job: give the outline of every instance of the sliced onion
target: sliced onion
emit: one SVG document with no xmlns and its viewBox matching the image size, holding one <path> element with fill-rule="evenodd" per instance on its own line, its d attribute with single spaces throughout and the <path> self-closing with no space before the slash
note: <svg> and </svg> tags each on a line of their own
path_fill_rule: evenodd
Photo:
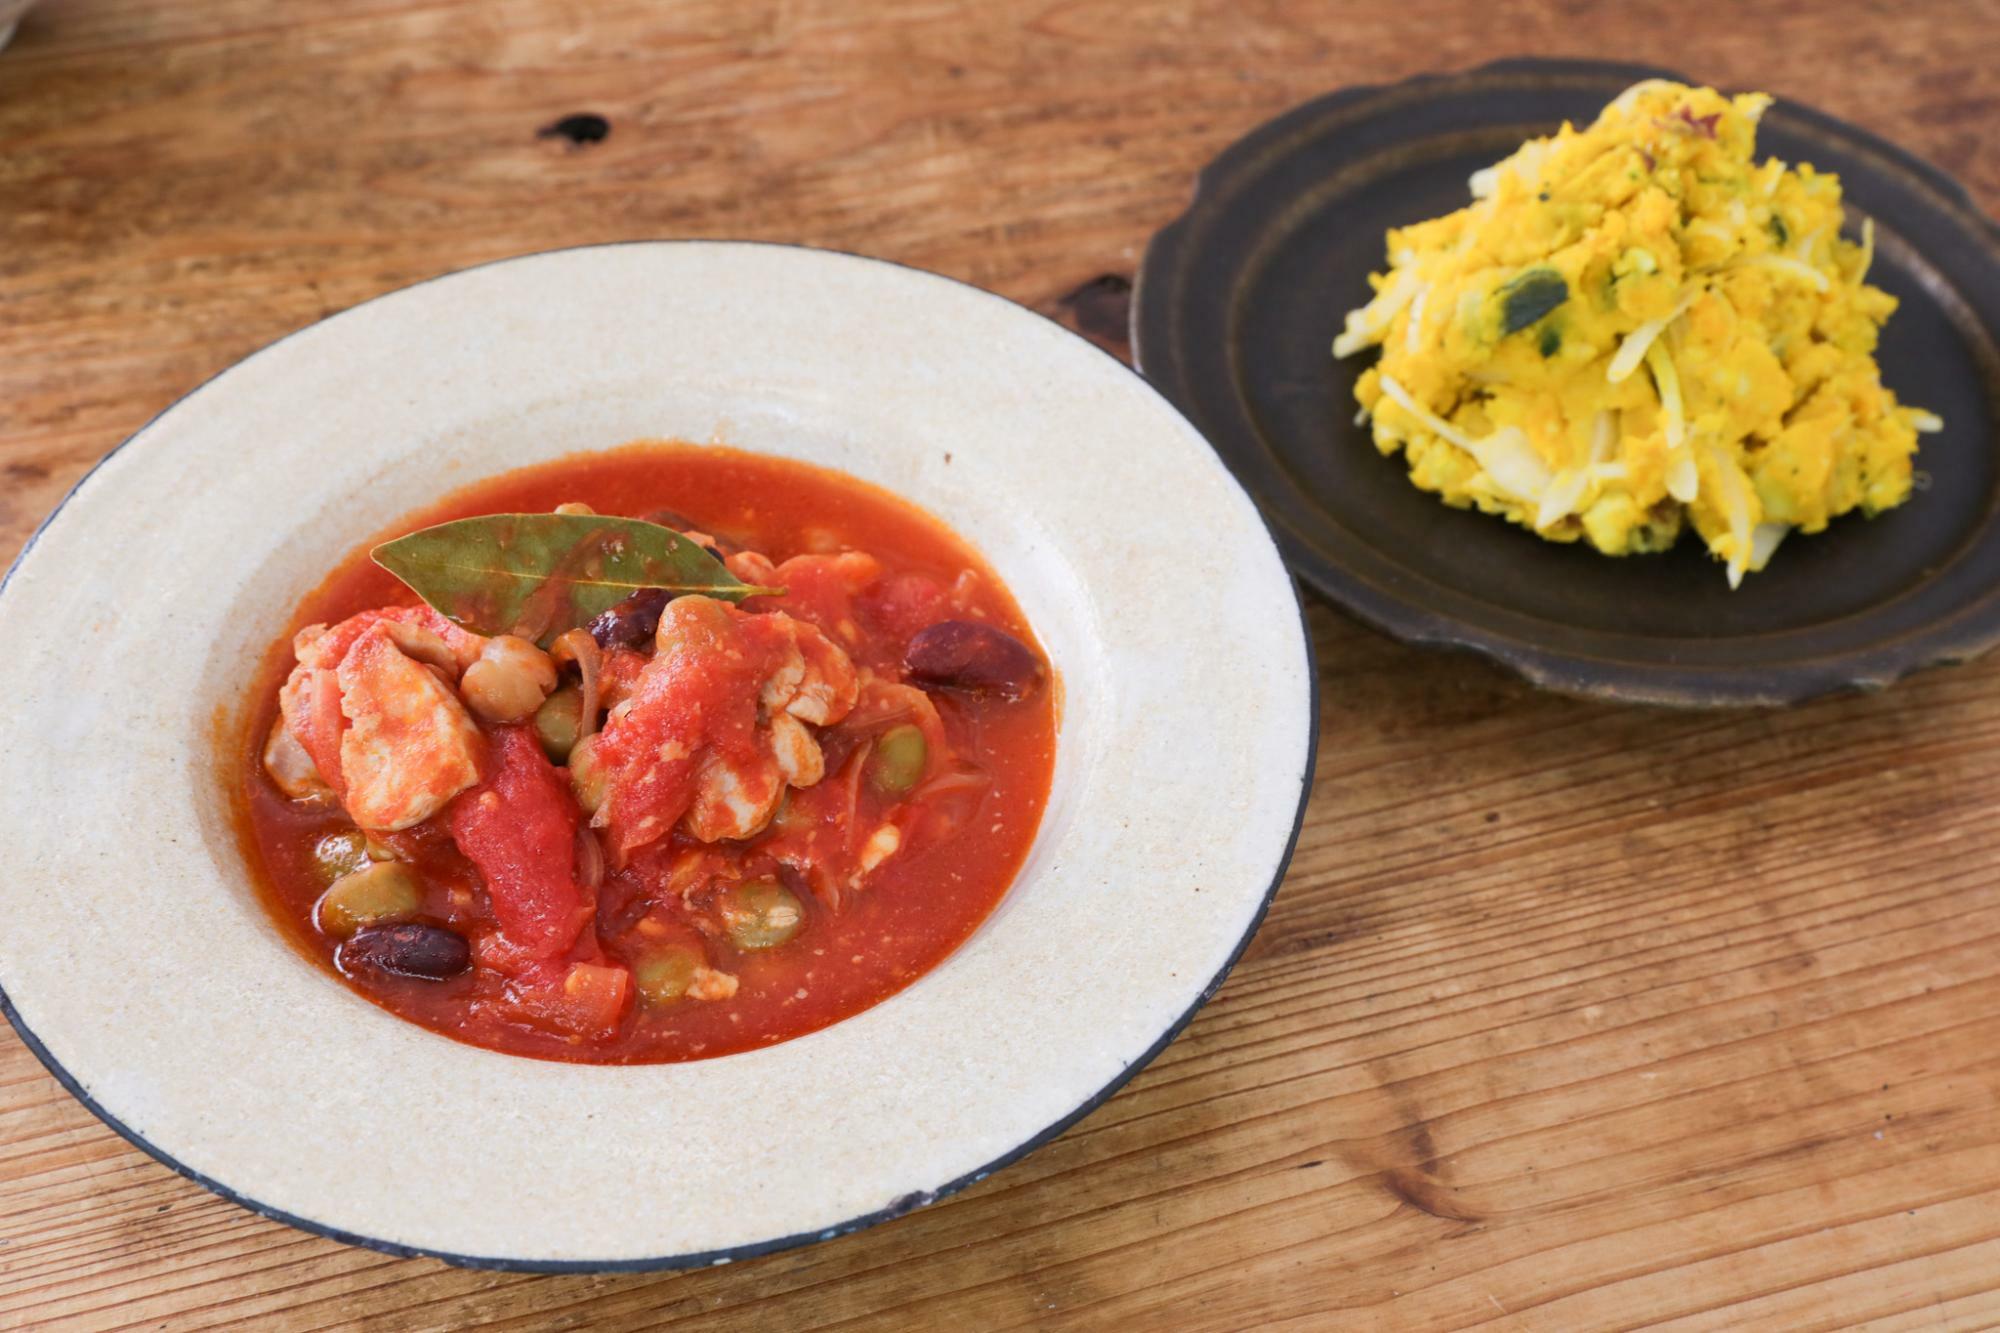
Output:
<svg viewBox="0 0 2000 1333">
<path fill-rule="evenodd" d="M 1679 450 L 1685 442 L 1686 434 L 1682 396 L 1677 372 L 1670 355 L 1656 342 L 1646 351 L 1645 360 L 1652 373 L 1665 418 L 1665 439 L 1670 452 Z"/>
<path fill-rule="evenodd" d="M 1614 384 L 1621 383 L 1635 371 L 1659 335 L 1691 306 L 1701 290 L 1698 286 L 1685 294 L 1666 316 L 1642 323 L 1626 336 L 1607 368 L 1607 382 Z"/>
<path fill-rule="evenodd" d="M 1739 260 L 1727 266 L 1728 270 L 1763 268 L 1797 277 L 1812 284 L 1821 293 L 1829 291 L 1831 285 L 1827 276 L 1813 267 L 1788 256 L 1765 254 Z"/>
<path fill-rule="evenodd" d="M 558 666 L 573 663 L 578 669 L 580 681 L 581 708 L 578 739 L 594 734 L 597 725 L 600 697 L 601 651 L 593 636 L 587 630 L 578 628 L 567 631 L 552 642 L 549 654 Z"/>
<path fill-rule="evenodd" d="M 1765 566 L 1791 528 L 1789 524 L 1770 522 L 1758 523 L 1752 532 L 1749 566 L 1752 571 L 1761 571 Z"/>
<path fill-rule="evenodd" d="M 1523 501 L 1538 502 L 1551 482 L 1550 470 L 1519 428 L 1508 426 L 1476 440 L 1421 406 L 1394 377 L 1382 373 L 1380 380 L 1383 393 L 1435 434 L 1469 453 L 1498 488 Z"/>
<path fill-rule="evenodd" d="M 595 891 L 603 882 L 606 866 L 603 849 L 595 833 L 587 826 L 578 827 L 575 843 L 575 874 L 578 884 L 588 891 Z"/>
</svg>

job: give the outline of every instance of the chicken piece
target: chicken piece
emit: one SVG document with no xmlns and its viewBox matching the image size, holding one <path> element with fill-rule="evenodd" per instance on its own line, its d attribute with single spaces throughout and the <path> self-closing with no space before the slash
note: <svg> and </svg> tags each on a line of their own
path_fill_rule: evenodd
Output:
<svg viewBox="0 0 2000 1333">
<path fill-rule="evenodd" d="M 825 773 L 825 760 L 818 741 L 795 716 L 787 711 L 771 715 L 768 723 L 773 757 L 786 782 L 794 787 L 810 787 L 821 780 Z"/>
<path fill-rule="evenodd" d="M 782 670 L 772 676 L 759 696 L 760 704 L 769 712 L 783 711 L 800 720 L 823 726 L 837 722 L 853 708 L 858 696 L 858 676 L 845 652 L 808 624 L 782 615 L 793 643 Z"/>
<path fill-rule="evenodd" d="M 807 788 L 824 777 L 824 761 L 818 743 L 800 719 L 824 725 L 841 718 L 853 707 L 858 689 L 857 675 L 845 654 L 809 624 L 780 612 L 760 618 L 754 629 L 775 631 L 780 637 L 776 664 L 758 691 L 759 715 L 763 722 L 756 757 L 716 755 L 697 775 L 695 798 L 683 825 L 689 835 L 703 841 L 749 838 L 763 829 L 774 815 L 788 785 Z"/>
<path fill-rule="evenodd" d="M 357 613 L 333 625 L 311 624 L 296 632 L 292 643 L 298 662 L 279 695 L 284 725 L 318 779 L 345 804 L 349 785 L 342 755 L 352 714 L 345 712 L 339 668 L 357 646 L 371 635 L 405 659 L 440 683 L 455 680 L 465 666 L 477 659 L 488 640 L 463 629 L 426 605 L 376 608 Z M 304 781 L 297 756 L 273 752 L 275 737 L 267 745 L 267 768 L 275 758 Z M 447 708 L 456 708 L 459 702 L 446 687 L 437 696 L 451 700 Z M 274 779 L 290 794 L 295 794 L 277 770 L 272 768 Z M 455 733 L 456 724 L 444 726 L 440 734 Z M 388 662 L 371 649 L 370 661 Z M 470 737 L 476 753 L 477 732 Z"/>
<path fill-rule="evenodd" d="M 308 625 L 295 634 L 293 642 L 295 656 L 302 665 L 335 668 L 355 642 L 371 628 L 380 624 L 406 656 L 437 666 L 454 678 L 483 653 L 487 638 L 463 629 L 427 605 L 379 608 L 360 612 L 330 627 L 323 624 Z"/>
<path fill-rule="evenodd" d="M 776 565 L 763 553 L 752 550 L 744 550 L 729 554 L 723 559 L 724 566 L 740 581 L 754 586 L 773 587 L 779 586 L 776 576 Z"/>
<path fill-rule="evenodd" d="M 262 751 L 262 763 L 274 783 L 287 797 L 302 801 L 317 801 L 331 798 L 333 793 L 312 758 L 300 743 L 281 714 L 272 725 Z"/>
<path fill-rule="evenodd" d="M 335 671 L 337 661 L 320 667 L 301 660 L 280 690 L 280 710 L 287 731 L 296 739 L 316 771 L 337 797 L 344 796 L 345 787 L 340 766 L 340 741 L 346 722 L 340 708 L 339 688 Z"/>
<path fill-rule="evenodd" d="M 759 759 L 748 762 L 716 755 L 697 772 L 693 800 L 681 825 L 690 836 L 705 842 L 750 838 L 763 829 L 774 815 L 788 783 L 778 762 Z"/>
<path fill-rule="evenodd" d="M 410 827 L 436 813 L 455 795 L 479 782 L 484 737 L 458 697 L 435 673 L 404 653 L 386 628 L 369 628 L 347 651 L 336 670 L 341 712 L 350 724 L 339 740 L 344 805 L 356 824 L 367 830 L 392 830 Z"/>
<path fill-rule="evenodd" d="M 824 772 L 816 741 L 800 721 L 836 721 L 853 706 L 859 683 L 852 662 L 815 627 L 779 611 L 753 615 L 714 599 L 691 595 L 676 599 L 661 613 L 655 653 L 592 745 L 592 766 L 607 776 L 594 824 L 606 829 L 613 865 L 622 865 L 635 850 L 666 836 L 684 819 L 689 836 L 705 841 L 752 837 L 770 821 L 788 785 L 806 785 Z"/>
<path fill-rule="evenodd" d="M 754 611 L 777 610 L 817 627 L 840 648 L 851 651 L 860 647 L 863 637 L 856 619 L 855 596 L 883 576 L 882 562 L 867 553 L 850 551 L 836 554 L 808 554 L 795 556 L 774 567 L 766 557 L 754 552 L 738 553 L 726 562 L 732 573 L 744 581 L 786 588 L 783 597 L 749 599 L 748 606 Z"/>
</svg>

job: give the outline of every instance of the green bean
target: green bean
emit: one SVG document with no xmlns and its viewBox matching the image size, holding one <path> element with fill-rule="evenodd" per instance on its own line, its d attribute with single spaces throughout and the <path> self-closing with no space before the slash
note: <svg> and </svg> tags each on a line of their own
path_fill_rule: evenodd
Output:
<svg viewBox="0 0 2000 1333">
<path fill-rule="evenodd" d="M 868 761 L 870 783 L 883 794 L 895 797 L 907 795 L 922 779 L 928 761 L 927 742 L 921 727 L 906 723 L 889 730 L 878 739 Z"/>
<path fill-rule="evenodd" d="M 691 985 L 696 971 L 705 961 L 694 948 L 684 945 L 671 945 L 633 965 L 632 972 L 636 988 L 643 1002 L 650 1006 L 662 1006 L 680 999 Z"/>
<path fill-rule="evenodd" d="M 549 759 L 559 765 L 567 762 L 581 731 L 582 691 L 577 685 L 566 685 L 550 694 L 534 714 L 533 725 L 538 738 Z"/>
<path fill-rule="evenodd" d="M 366 836 L 357 829 L 349 829 L 325 835 L 315 845 L 313 851 L 313 870 L 322 884 L 330 884 L 344 875 L 366 868 L 370 863 Z"/>
<path fill-rule="evenodd" d="M 718 909 L 727 935 L 738 948 L 753 951 L 773 948 L 784 944 L 793 938 L 803 924 L 804 916 L 802 905 L 793 893 L 775 880 L 766 878 L 745 882 L 725 890 L 718 900 Z"/>
<path fill-rule="evenodd" d="M 407 919 L 422 910 L 423 885 L 412 867 L 400 862 L 378 862 L 337 879 L 320 898 L 315 909 L 315 921 L 322 933 L 344 940 L 366 926 Z"/>
</svg>

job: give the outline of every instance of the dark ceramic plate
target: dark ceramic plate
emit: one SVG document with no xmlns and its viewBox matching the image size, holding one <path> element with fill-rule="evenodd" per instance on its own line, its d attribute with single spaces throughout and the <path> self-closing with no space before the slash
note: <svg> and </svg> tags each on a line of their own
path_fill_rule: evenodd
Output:
<svg viewBox="0 0 2000 1333">
<path fill-rule="evenodd" d="M 1334 361 L 1328 349 L 1346 311 L 1367 297 L 1366 274 L 1381 265 L 1384 229 L 1451 211 L 1468 202 L 1467 176 L 1566 119 L 1585 124 L 1620 90 L 1645 77 L 1682 77 L 1637 66 L 1534 60 L 1338 93 L 1292 110 L 1233 145 L 1201 174 L 1191 208 L 1154 238 L 1142 267 L 1133 312 L 1134 350 L 1145 374 L 1194 421 L 1263 507 L 1293 568 L 1335 603 L 1403 640 L 1482 651 L 1549 689 L 1628 700 L 1697 706 L 1783 704 L 1846 688 L 1878 688 L 1923 665 L 1968 659 L 2000 640 L 2000 231 L 1946 175 L 1862 130 L 1782 99 L 1762 118 L 1758 152 L 1840 173 L 1852 231 L 1872 215 L 1878 246 L 1871 279 L 1901 300 L 1878 353 L 1885 380 L 1903 400 L 1941 414 L 1947 429 L 1923 438 L 1917 466 L 1930 482 L 1903 507 L 1873 520 L 1849 515 L 1818 536 L 1794 538 L 1737 592 L 1692 538 L 1667 555 L 1609 559 L 1580 546 L 1548 543 L 1494 517 L 1447 508 L 1409 483 L 1402 461 L 1381 457 L 1354 418 L 1353 386 L 1368 357 Z"/>
</svg>

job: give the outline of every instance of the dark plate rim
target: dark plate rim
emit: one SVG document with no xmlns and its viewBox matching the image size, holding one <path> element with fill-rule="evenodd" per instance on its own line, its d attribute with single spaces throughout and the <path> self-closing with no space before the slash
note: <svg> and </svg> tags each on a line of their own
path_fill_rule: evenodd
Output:
<svg viewBox="0 0 2000 1333">
<path fill-rule="evenodd" d="M 649 1272 L 717 1266 L 840 1237 L 889 1221 L 948 1197 L 1010 1165 L 1059 1136 L 1106 1102 L 1171 1044 L 1224 984 L 1261 926 L 1289 868 L 1300 837 L 1316 771 L 1320 696 L 1316 650 L 1297 579 L 1288 578 L 1297 612 L 1305 657 L 1308 740 L 1293 823 L 1278 862 L 1245 930 L 1218 971 L 1155 1042 L 1073 1110 L 984 1165 L 930 1189 L 904 1195 L 884 1207 L 831 1226 L 709 1251 L 622 1260 L 543 1260 L 467 1255 L 382 1239 L 319 1223 L 258 1201 L 190 1167 L 124 1123 L 90 1095 L 25 1022 L 0 983 L 0 1011 L 28 1049 L 67 1092 L 119 1136 L 177 1174 L 247 1211 L 314 1235 L 401 1258 L 432 1258 L 459 1268 L 549 1274 Z M 892 260 L 824 247 L 715 238 L 658 239 L 641 238 L 526 252 L 443 272 L 384 292 L 345 309 L 350 310 L 463 273 L 570 251 L 659 246 L 750 245 L 833 254 L 923 275 L 1010 305 L 1051 326 L 1145 383 L 1171 411 L 1182 416 L 1179 407 L 1119 358 L 1040 312 L 970 282 Z M 141 439 L 157 421 L 237 367 L 322 321 L 313 321 L 249 353 L 187 391 L 91 465 L 33 531 L 0 578 L 0 597 L 45 530 L 108 460 Z M 1252 506 L 1275 545 L 1278 537 L 1261 508 Z"/>
<path fill-rule="evenodd" d="M 1310 546 L 1266 507 L 1266 520 L 1294 573 L 1316 593 L 1360 621 L 1404 643 L 1485 657 L 1537 687 L 1573 697 L 1690 709 L 1787 706 L 1834 694 L 1881 691 L 1921 669 L 1969 662 L 2000 644 L 2000 598 L 1989 598 L 1872 647 L 1758 667 L 1694 666 L 1613 660 L 1555 648 L 1458 619 L 1360 579 Z M 1177 315 L 1166 300 L 1190 232 L 1224 182 L 1253 165 L 1269 144 L 1334 112 L 1405 89 L 1434 85 L 1441 91 L 1487 76 L 1510 74 L 1698 82 L 1667 68 L 1631 62 L 1521 56 L 1384 83 L 1344 87 L 1298 104 L 1247 131 L 1198 171 L 1187 206 L 1150 238 L 1135 276 L 1128 329 L 1134 365 L 1178 406 L 1193 400 L 1172 349 Z M 1982 212 L 1965 185 L 1931 162 L 1865 129 L 1788 97 L 1781 100 L 1786 113 L 1836 136 L 1917 183 L 1941 203 L 2000 242 L 2000 223 Z M 1203 430 L 1213 449 L 1235 471 L 1230 452 Z"/>
</svg>

